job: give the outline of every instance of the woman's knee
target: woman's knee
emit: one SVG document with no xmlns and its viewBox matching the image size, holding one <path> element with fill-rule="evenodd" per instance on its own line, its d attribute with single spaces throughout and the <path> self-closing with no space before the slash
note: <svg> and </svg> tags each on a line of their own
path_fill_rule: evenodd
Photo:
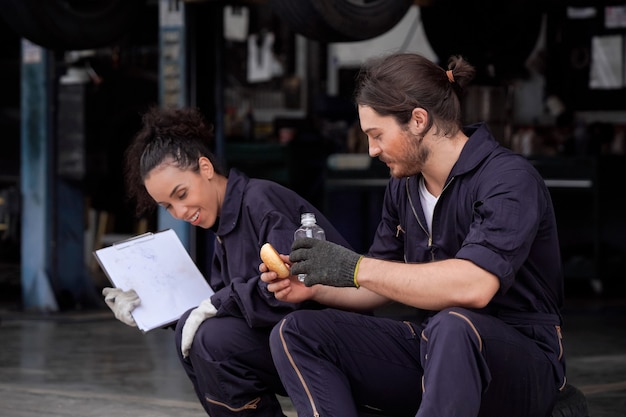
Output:
<svg viewBox="0 0 626 417">
<path fill-rule="evenodd" d="M 228 357 L 246 347 L 243 343 L 247 338 L 244 333 L 250 333 L 250 328 L 241 320 L 228 317 L 211 317 L 202 322 L 196 331 L 189 351 L 190 356 L 199 356 L 212 359 L 218 361 Z M 189 310 L 181 318 L 177 324 L 175 337 L 177 351 L 180 355 L 182 332 L 186 320 L 189 314 Z"/>
<path fill-rule="evenodd" d="M 181 316 L 176 324 L 175 329 L 175 338 L 174 336 L 176 351 L 182 356 L 181 350 L 182 338 L 182 330 L 185 323 L 189 315 L 193 309 L 190 309 Z"/>
</svg>

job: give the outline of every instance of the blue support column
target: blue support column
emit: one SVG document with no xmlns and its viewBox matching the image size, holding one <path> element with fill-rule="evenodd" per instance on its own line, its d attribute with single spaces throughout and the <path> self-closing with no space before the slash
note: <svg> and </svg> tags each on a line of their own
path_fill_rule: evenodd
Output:
<svg viewBox="0 0 626 417">
<path fill-rule="evenodd" d="M 159 0 L 159 51 L 160 55 L 159 76 L 159 89 L 160 105 L 165 106 L 183 106 L 188 105 L 186 50 L 185 15 L 185 2 L 177 0 Z M 176 232 L 185 247 L 195 259 L 191 237 L 192 233 L 190 224 L 175 219 L 163 209 L 159 207 L 158 218 L 158 226 L 159 230 L 171 228 Z"/>
<path fill-rule="evenodd" d="M 23 305 L 25 310 L 46 311 L 58 311 L 58 306 L 50 283 L 52 234 L 52 201 L 51 190 L 52 166 L 51 125 L 49 108 L 51 87 L 49 74 L 53 60 L 50 52 L 26 40 L 22 40 L 21 88 L 21 188 L 22 200 L 21 263 L 21 281 Z"/>
<path fill-rule="evenodd" d="M 55 139 L 54 198 L 54 229 L 55 245 L 53 249 L 53 269 L 52 279 L 60 309 L 64 310 L 82 307 L 91 307 L 102 300 L 96 294 L 95 287 L 87 271 L 84 254 L 85 242 L 85 205 L 84 184 L 86 172 L 86 154 L 87 142 L 90 138 L 87 129 L 87 121 L 90 112 L 88 76 L 78 77 L 66 74 L 60 78 L 56 90 L 56 116 L 54 125 Z"/>
</svg>

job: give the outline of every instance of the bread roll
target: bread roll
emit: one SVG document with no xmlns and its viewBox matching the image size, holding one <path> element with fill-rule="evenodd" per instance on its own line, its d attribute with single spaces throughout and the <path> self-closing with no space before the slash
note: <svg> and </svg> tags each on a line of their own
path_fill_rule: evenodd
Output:
<svg viewBox="0 0 626 417">
<path fill-rule="evenodd" d="M 270 243 L 265 243 L 260 250 L 260 256 L 262 261 L 263 261 L 270 271 L 276 272 L 279 278 L 287 278 L 290 274 L 290 270 L 280 257 L 277 251 L 273 247 Z"/>
</svg>

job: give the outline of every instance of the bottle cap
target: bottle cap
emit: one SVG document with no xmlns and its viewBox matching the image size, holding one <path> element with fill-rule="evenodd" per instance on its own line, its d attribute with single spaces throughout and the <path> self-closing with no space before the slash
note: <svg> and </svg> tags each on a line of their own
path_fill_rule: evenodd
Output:
<svg viewBox="0 0 626 417">
<path fill-rule="evenodd" d="M 315 223 L 316 221 L 315 214 L 313 213 L 302 213 L 301 216 L 301 223 Z"/>
</svg>

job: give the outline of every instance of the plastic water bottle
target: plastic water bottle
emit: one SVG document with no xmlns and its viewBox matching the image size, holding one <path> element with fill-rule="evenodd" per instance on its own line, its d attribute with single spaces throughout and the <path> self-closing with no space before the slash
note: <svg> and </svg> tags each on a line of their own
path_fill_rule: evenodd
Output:
<svg viewBox="0 0 626 417">
<path fill-rule="evenodd" d="M 316 222 L 315 213 L 301 213 L 301 226 L 295 231 L 294 235 L 294 239 L 304 238 L 305 237 L 314 238 L 320 240 L 326 240 L 324 231 Z M 306 274 L 299 274 L 297 278 L 301 281 L 304 281 Z"/>
</svg>

